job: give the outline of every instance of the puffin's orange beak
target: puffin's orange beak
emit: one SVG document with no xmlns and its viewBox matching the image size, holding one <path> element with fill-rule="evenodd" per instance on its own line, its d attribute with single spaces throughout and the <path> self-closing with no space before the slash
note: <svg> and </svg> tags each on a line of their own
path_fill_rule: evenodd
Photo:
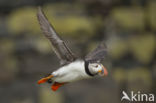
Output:
<svg viewBox="0 0 156 103">
<path fill-rule="evenodd" d="M 43 78 L 38 81 L 38 84 L 44 83 L 53 77 L 53 75 L 49 75 L 48 77 Z"/>
<path fill-rule="evenodd" d="M 108 74 L 107 70 L 102 64 L 102 70 L 97 71 L 104 76 L 107 76 Z"/>
</svg>

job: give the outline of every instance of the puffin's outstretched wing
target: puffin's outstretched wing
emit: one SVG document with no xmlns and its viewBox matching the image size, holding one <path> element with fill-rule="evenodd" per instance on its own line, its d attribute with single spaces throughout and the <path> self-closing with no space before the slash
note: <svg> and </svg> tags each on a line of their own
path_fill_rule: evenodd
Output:
<svg viewBox="0 0 156 103">
<path fill-rule="evenodd" d="M 105 57 L 107 53 L 107 49 L 106 46 L 104 42 L 103 42 L 99 44 L 96 49 L 91 52 L 85 57 L 85 61 L 94 62 L 98 62 L 102 61 Z"/>
<path fill-rule="evenodd" d="M 76 59 L 72 52 L 71 51 L 67 46 L 65 42 L 59 37 L 52 26 L 49 22 L 44 13 L 39 6 L 37 16 L 41 29 L 42 30 L 44 35 L 49 39 L 52 45 L 53 49 L 57 56 L 60 60 L 60 64 L 63 65 L 65 65 L 75 60 Z"/>
</svg>

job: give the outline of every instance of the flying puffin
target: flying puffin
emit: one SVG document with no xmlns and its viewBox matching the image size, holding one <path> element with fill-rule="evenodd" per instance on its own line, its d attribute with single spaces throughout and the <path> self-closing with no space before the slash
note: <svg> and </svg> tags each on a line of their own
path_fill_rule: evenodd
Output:
<svg viewBox="0 0 156 103">
<path fill-rule="evenodd" d="M 86 59 L 80 59 L 76 58 L 72 52 L 68 47 L 66 44 L 59 36 L 55 31 L 53 27 L 48 20 L 41 8 L 40 6 L 38 9 L 37 17 L 40 25 L 40 27 L 43 33 L 50 41 L 52 45 L 53 49 L 60 61 L 60 68 L 59 68 L 51 73 L 46 77 L 43 78 L 38 81 L 38 85 L 39 84 L 52 81 L 53 82 L 51 87 L 53 91 L 55 91 L 61 86 L 67 83 L 69 83 L 74 81 L 90 78 L 97 76 L 95 75 L 106 76 L 108 73 L 106 69 L 100 62 L 104 59 L 107 52 L 107 51 L 106 47 L 104 43 L 100 43 L 95 50 L 94 50 L 88 54 L 85 58 Z"/>
</svg>

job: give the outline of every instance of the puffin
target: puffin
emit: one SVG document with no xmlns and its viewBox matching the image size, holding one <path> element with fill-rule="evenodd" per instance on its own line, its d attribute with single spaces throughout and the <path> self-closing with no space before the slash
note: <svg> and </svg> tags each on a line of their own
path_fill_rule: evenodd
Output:
<svg viewBox="0 0 156 103">
<path fill-rule="evenodd" d="M 92 77 L 99 76 L 104 77 L 108 75 L 107 69 L 105 68 L 101 62 L 106 56 L 107 52 L 107 48 L 104 42 L 102 42 L 92 51 L 82 59 L 79 58 L 75 56 L 71 50 L 63 40 L 56 32 L 53 26 L 51 25 L 43 11 L 41 7 L 39 7 L 37 13 L 37 18 L 41 29 L 45 37 L 51 42 L 53 50 L 57 56 L 59 60 L 60 64 L 60 67 L 56 70 L 52 72 L 48 75 L 47 76 L 40 79 L 37 83 L 39 84 L 43 83 L 48 82 L 52 84 L 51 89 L 54 91 L 58 90 L 58 88 L 68 83 L 84 79 L 94 78 Z"/>
</svg>

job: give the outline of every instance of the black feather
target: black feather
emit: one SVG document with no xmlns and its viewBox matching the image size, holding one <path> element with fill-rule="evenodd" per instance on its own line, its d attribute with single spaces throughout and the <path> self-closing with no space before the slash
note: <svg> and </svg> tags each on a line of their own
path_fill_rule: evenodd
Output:
<svg viewBox="0 0 156 103">
<path fill-rule="evenodd" d="M 104 42 L 103 42 L 99 44 L 96 49 L 95 49 L 91 52 L 85 57 L 85 61 L 94 62 L 100 62 L 106 57 L 107 53 L 107 48 Z"/>
</svg>

